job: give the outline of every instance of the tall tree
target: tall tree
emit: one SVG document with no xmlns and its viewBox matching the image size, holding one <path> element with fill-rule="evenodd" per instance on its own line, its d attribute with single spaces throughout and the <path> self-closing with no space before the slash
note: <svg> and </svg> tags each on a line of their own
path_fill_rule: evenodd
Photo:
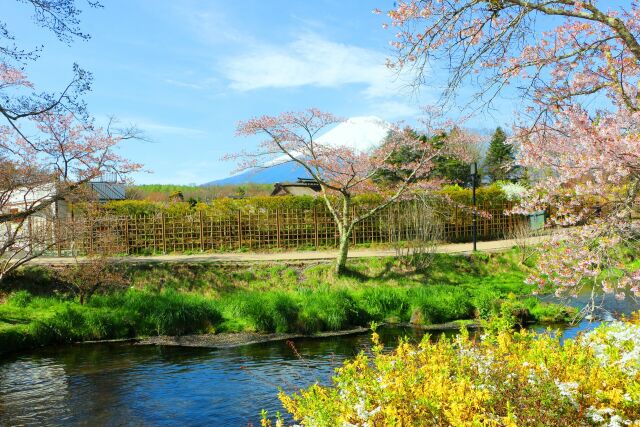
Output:
<svg viewBox="0 0 640 427">
<path fill-rule="evenodd" d="M 465 155 L 461 141 L 468 142 L 474 138 L 461 130 L 450 134 L 440 148 L 436 148 L 408 129 L 394 128 L 382 144 L 367 151 L 361 151 L 349 146 L 318 142 L 316 137 L 320 132 L 341 121 L 337 116 L 311 108 L 305 111 L 283 113 L 277 116 L 265 116 L 251 119 L 238 125 L 237 134 L 245 136 L 260 135 L 266 137 L 258 151 L 244 152 L 231 154 L 227 158 L 240 161 L 240 169 L 269 166 L 277 163 L 294 162 L 302 166 L 312 178 L 320 184 L 322 197 L 337 227 L 339 234 L 339 252 L 334 269 L 338 275 L 345 269 L 352 231 L 357 224 L 372 216 L 413 189 L 432 189 L 438 187 L 442 180 L 432 178 L 433 160 L 438 156 L 449 154 Z M 363 210 L 355 210 L 352 197 L 362 192 L 375 192 L 383 196 L 380 202 Z M 442 132 L 435 124 L 436 116 L 425 119 L 425 134 L 429 137 Z M 379 179 L 382 172 L 393 179 Z M 406 154 L 410 156 L 403 161 L 394 161 Z"/>
<path fill-rule="evenodd" d="M 430 176 L 433 179 L 440 179 L 444 182 L 466 186 L 470 185 L 471 181 L 470 168 L 470 161 L 475 161 L 480 157 L 477 138 L 475 136 L 469 142 L 464 150 L 465 154 L 464 159 L 456 154 L 452 154 L 445 151 L 432 159 L 433 167 Z M 403 130 L 413 137 L 421 139 L 425 144 L 429 144 L 436 150 L 441 150 L 448 141 L 449 135 L 444 132 L 429 136 L 420 134 L 413 129 L 408 127 Z M 420 154 L 409 152 L 406 147 L 393 155 L 387 162 L 396 163 L 399 168 L 404 164 L 409 164 Z M 393 180 L 394 176 L 389 170 L 381 169 L 379 175 L 380 179 Z M 449 133 L 459 132 L 459 128 L 453 127 Z M 464 141 L 454 136 L 457 140 L 459 144 L 464 144 Z"/>
<path fill-rule="evenodd" d="M 492 182 L 511 179 L 513 175 L 515 156 L 512 144 L 507 143 L 507 136 L 501 127 L 497 127 L 493 135 L 484 162 L 484 172 Z"/>
<path fill-rule="evenodd" d="M 528 210 L 555 205 L 552 222 L 565 225 L 587 223 L 584 227 L 563 236 L 545 251 L 540 274 L 534 281 L 542 285 L 552 283 L 562 291 L 574 295 L 585 280 L 623 297 L 625 288 L 640 296 L 640 270 L 619 265 L 614 254 L 619 245 L 626 244 L 637 248 L 638 225 L 630 220 L 640 193 L 640 5 L 636 2 L 621 2 L 558 0 L 408 0 L 399 2 L 389 13 L 392 27 L 398 29 L 393 43 L 397 55 L 389 65 L 414 70 L 417 84 L 427 83 L 427 68 L 433 60 L 449 67 L 448 83 L 443 93 L 443 104 L 455 99 L 462 85 L 471 82 L 478 89 L 472 101 L 474 108 L 490 106 L 505 87 L 512 85 L 521 91 L 523 102 L 515 136 L 522 146 L 523 166 L 549 167 L 553 172 L 532 189 L 523 208 Z M 597 98 L 599 109 L 584 106 Z M 602 209 L 589 209 L 595 199 Z"/>
<path fill-rule="evenodd" d="M 433 176 L 444 180 L 450 183 L 457 184 L 467 187 L 471 185 L 470 162 L 477 161 L 480 156 L 479 150 L 479 146 L 476 141 L 470 141 L 466 150 L 467 154 L 464 159 L 457 156 L 453 156 L 446 154 L 439 156 L 434 159 L 434 165 Z M 443 143 L 446 142 L 447 134 L 433 136 L 430 142 L 437 148 L 441 148 Z M 457 132 L 456 128 L 452 128 L 452 132 Z M 459 142 L 464 144 L 464 141 Z"/>
</svg>

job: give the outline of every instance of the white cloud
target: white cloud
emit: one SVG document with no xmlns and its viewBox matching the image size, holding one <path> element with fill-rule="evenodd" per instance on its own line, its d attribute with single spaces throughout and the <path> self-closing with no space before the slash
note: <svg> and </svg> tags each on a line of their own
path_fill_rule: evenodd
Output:
<svg viewBox="0 0 640 427">
<path fill-rule="evenodd" d="M 178 126 L 157 122 L 149 119 L 137 118 L 127 118 L 124 122 L 131 124 L 142 130 L 151 133 L 178 135 L 199 135 L 206 133 L 202 130 Z"/>
<path fill-rule="evenodd" d="M 169 13 L 178 18 L 184 20 L 187 24 L 189 29 L 202 41 L 212 46 L 221 46 L 231 44 L 246 44 L 254 41 L 252 36 L 241 30 L 236 26 L 232 24 L 231 19 L 219 6 L 212 3 L 210 4 L 196 0 L 182 0 L 177 2 L 171 2 L 169 6 Z"/>
<path fill-rule="evenodd" d="M 301 36 L 291 43 L 281 46 L 263 44 L 250 50 L 246 53 L 235 56 L 223 62 L 222 69 L 232 88 L 239 91 L 248 91 L 265 88 L 285 88 L 305 86 L 328 87 L 334 88 L 350 84 L 364 85 L 363 95 L 371 98 L 397 96 L 404 85 L 399 81 L 396 74 L 385 66 L 385 55 L 377 51 L 326 40 L 318 35 L 309 33 Z"/>
<path fill-rule="evenodd" d="M 152 119 L 132 116 L 124 117 L 112 116 L 103 114 L 95 115 L 96 119 L 96 123 L 100 126 L 105 127 L 110 124 L 114 128 L 123 128 L 134 127 L 144 132 L 159 134 L 168 134 L 173 135 L 177 134 L 182 135 L 188 135 L 193 136 L 207 134 L 204 130 L 186 127 L 178 126 L 156 121 Z"/>
</svg>

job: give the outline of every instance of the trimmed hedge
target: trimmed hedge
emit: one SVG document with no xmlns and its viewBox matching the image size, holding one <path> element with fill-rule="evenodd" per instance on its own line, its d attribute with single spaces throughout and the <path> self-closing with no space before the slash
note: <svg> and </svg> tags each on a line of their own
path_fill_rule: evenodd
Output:
<svg viewBox="0 0 640 427">
<path fill-rule="evenodd" d="M 160 213 L 173 214 L 187 214 L 196 211 L 223 213 L 241 210 L 245 212 L 258 209 L 267 209 L 271 210 L 280 209 L 310 209 L 316 206 L 324 206 L 323 198 L 308 196 L 287 196 L 285 197 L 253 197 L 241 199 L 223 198 L 217 199 L 209 203 L 197 203 L 194 207 L 187 202 L 175 202 L 169 203 L 138 200 L 111 201 L 104 204 L 103 208 L 109 213 L 117 215 L 152 215 Z M 486 203 L 497 206 L 501 205 L 508 201 L 505 194 L 497 184 L 478 188 L 476 192 L 477 203 Z M 437 196 L 442 196 L 457 203 L 470 205 L 472 198 L 472 190 L 454 185 L 445 187 L 434 194 Z M 356 206 L 376 205 L 384 198 L 379 194 L 362 194 L 354 197 L 353 202 Z"/>
</svg>

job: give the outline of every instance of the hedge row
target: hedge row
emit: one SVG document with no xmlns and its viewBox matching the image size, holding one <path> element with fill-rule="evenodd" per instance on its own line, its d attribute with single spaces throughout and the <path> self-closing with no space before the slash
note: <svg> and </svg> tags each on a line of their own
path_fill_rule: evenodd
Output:
<svg viewBox="0 0 640 427">
<path fill-rule="evenodd" d="M 325 204 L 323 199 L 310 196 L 288 196 L 284 197 L 253 197 L 241 199 L 223 198 L 217 199 L 209 203 L 199 203 L 195 205 L 185 202 L 173 202 L 169 203 L 138 200 L 111 201 L 102 206 L 110 213 L 117 215 L 151 215 L 160 213 L 175 214 L 186 214 L 195 211 L 209 211 L 213 210 L 219 213 L 225 211 L 234 212 L 239 210 L 248 211 L 258 209 L 268 209 L 272 210 L 279 209 L 307 209 Z M 479 204 L 500 205 L 507 201 L 506 195 L 497 184 L 478 188 L 476 196 Z M 447 186 L 434 194 L 458 203 L 470 205 L 472 200 L 472 190 L 455 186 Z M 354 197 L 354 204 L 362 206 L 373 205 L 382 200 L 383 196 L 379 194 L 364 194 Z"/>
</svg>

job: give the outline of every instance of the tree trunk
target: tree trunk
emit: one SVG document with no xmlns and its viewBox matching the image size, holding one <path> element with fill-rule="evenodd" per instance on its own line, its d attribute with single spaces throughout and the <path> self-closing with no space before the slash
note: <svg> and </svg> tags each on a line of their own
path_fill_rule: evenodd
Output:
<svg viewBox="0 0 640 427">
<path fill-rule="evenodd" d="M 351 198 L 350 193 L 342 192 L 342 212 L 340 216 L 336 214 L 334 215 L 339 233 L 339 253 L 336 261 L 335 270 L 335 274 L 339 275 L 344 272 L 346 265 L 350 241 L 349 241 L 353 226 L 351 218 Z"/>
<path fill-rule="evenodd" d="M 351 229 L 345 229 L 340 231 L 340 235 L 339 252 L 338 256 L 336 260 L 335 271 L 336 274 L 339 275 L 343 273 L 346 267 L 347 257 L 350 243 L 350 239 Z"/>
</svg>

